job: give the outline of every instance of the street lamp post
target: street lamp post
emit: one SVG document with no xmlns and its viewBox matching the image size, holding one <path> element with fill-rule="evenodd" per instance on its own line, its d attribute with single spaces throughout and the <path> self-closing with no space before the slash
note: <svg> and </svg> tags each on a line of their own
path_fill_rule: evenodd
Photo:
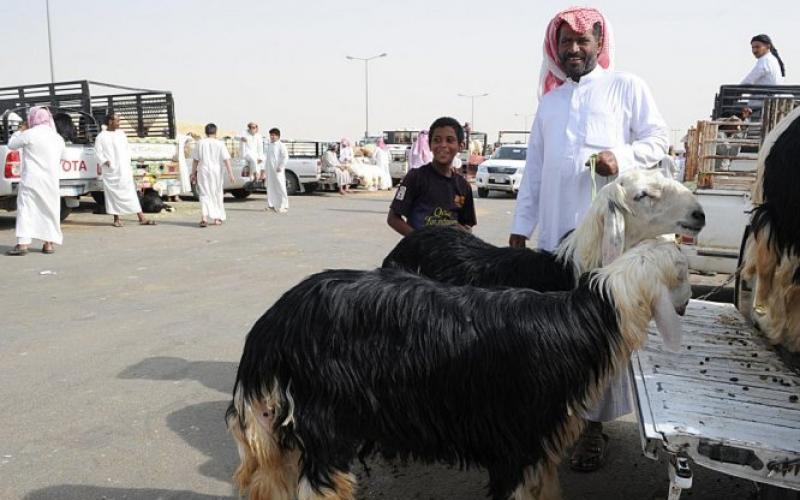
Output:
<svg viewBox="0 0 800 500">
<path fill-rule="evenodd" d="M 468 95 L 459 93 L 458 96 L 463 97 L 470 98 L 471 102 L 471 118 L 470 125 L 472 130 L 476 130 L 474 120 L 474 104 L 475 98 L 484 97 L 490 95 L 487 93 L 478 94 L 474 94 Z"/>
<path fill-rule="evenodd" d="M 49 48 L 49 58 L 51 78 L 51 83 L 55 82 L 54 72 L 53 51 L 51 31 L 50 13 L 49 4 L 49 0 L 46 0 L 46 6 L 47 28 Z"/>
<path fill-rule="evenodd" d="M 352 60 L 358 60 L 364 62 L 365 76 L 365 131 L 364 138 L 369 137 L 369 95 L 368 72 L 368 62 L 374 59 L 386 57 L 388 53 L 382 53 L 377 55 L 365 58 L 354 57 L 347 55 L 345 59 Z"/>
</svg>

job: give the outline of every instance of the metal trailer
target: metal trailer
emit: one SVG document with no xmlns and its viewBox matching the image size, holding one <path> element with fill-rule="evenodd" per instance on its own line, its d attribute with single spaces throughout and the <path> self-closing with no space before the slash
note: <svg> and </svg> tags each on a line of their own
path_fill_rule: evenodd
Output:
<svg viewBox="0 0 800 500">
<path fill-rule="evenodd" d="M 96 123 L 102 123 L 104 116 L 110 112 L 119 112 L 123 117 L 121 128 L 130 137 L 157 137 L 175 139 L 176 133 L 173 96 L 171 92 L 155 90 L 141 89 L 87 80 L 23 85 L 19 86 L 0 88 L 0 114 L 8 110 L 29 108 L 33 106 L 45 106 L 69 113 L 73 116 L 77 129 L 74 144 L 92 144 L 98 131 L 91 120 L 81 119 L 87 116 L 93 117 Z M 6 143 L 11 132 L 5 123 L 0 126 L 0 142 Z M 125 92 L 116 94 L 102 93 L 91 93 L 99 89 L 108 89 Z"/>
<path fill-rule="evenodd" d="M 683 321 L 684 338 L 679 354 L 665 351 L 656 331 L 650 330 L 647 345 L 632 356 L 631 369 L 643 450 L 646 456 L 656 460 L 659 452 L 668 454 L 669 500 L 678 500 L 682 491 L 692 486 L 692 463 L 734 476 L 766 484 L 769 498 L 800 498 L 800 479 L 800 375 L 789 366 L 797 361 L 772 347 L 732 305 L 692 300 Z"/>
</svg>

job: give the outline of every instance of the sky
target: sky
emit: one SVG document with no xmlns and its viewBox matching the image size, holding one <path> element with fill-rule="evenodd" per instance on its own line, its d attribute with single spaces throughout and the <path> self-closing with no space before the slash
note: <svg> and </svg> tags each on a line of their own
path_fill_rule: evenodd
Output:
<svg viewBox="0 0 800 500">
<path fill-rule="evenodd" d="M 498 130 L 529 128 L 538 103 L 536 95 L 545 27 L 554 14 L 574 3 L 548 0 L 437 1 L 415 0 L 388 2 L 349 0 L 220 1 L 202 0 L 50 0 L 55 81 L 86 79 L 173 92 L 177 120 L 198 123 L 214 122 L 223 129 L 243 131 L 248 120 L 260 123 L 262 132 L 276 125 L 285 138 L 323 140 L 362 137 L 365 127 L 364 62 L 347 60 L 345 56 L 368 57 L 386 52 L 388 56 L 369 62 L 369 126 L 371 135 L 390 129 L 422 129 L 444 114 L 471 122 L 471 100 L 457 94 L 490 94 L 475 101 L 473 130 L 485 131 L 493 141 Z M 648 83 L 676 142 L 695 121 L 708 118 L 718 86 L 739 82 L 755 63 L 748 40 L 759 32 L 769 34 L 787 66 L 787 84 L 800 84 L 800 37 L 792 35 L 800 16 L 800 2 L 795 0 L 745 1 L 673 0 L 658 2 L 645 1 L 599 0 L 589 5 L 599 8 L 611 22 L 615 34 L 616 69 L 637 74 Z M 0 52 L 0 87 L 50 81 L 45 0 L 0 0 L 0 15 L 7 50 Z"/>
</svg>

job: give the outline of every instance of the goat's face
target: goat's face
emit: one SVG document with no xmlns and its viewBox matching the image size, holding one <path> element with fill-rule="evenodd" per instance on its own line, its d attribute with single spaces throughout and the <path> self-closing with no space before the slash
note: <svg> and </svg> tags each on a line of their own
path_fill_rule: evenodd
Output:
<svg viewBox="0 0 800 500">
<path fill-rule="evenodd" d="M 693 193 L 679 182 L 665 177 L 658 171 L 644 170 L 634 170 L 619 177 L 616 182 L 623 194 L 624 206 L 629 212 L 625 219 L 625 238 L 630 246 L 644 239 L 663 234 L 676 234 L 695 237 L 705 224 L 705 213 Z"/>
</svg>

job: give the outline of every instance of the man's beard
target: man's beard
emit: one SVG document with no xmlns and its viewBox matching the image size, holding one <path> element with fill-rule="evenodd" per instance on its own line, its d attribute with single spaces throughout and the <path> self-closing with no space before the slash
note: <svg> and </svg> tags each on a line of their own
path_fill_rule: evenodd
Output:
<svg viewBox="0 0 800 500">
<path fill-rule="evenodd" d="M 597 66 L 597 55 L 584 55 L 582 62 L 583 63 L 580 67 L 568 66 L 568 62 L 569 58 L 574 56 L 574 54 L 567 54 L 563 56 L 559 56 L 559 60 L 566 76 L 573 79 L 579 78 L 591 72 Z"/>
</svg>

